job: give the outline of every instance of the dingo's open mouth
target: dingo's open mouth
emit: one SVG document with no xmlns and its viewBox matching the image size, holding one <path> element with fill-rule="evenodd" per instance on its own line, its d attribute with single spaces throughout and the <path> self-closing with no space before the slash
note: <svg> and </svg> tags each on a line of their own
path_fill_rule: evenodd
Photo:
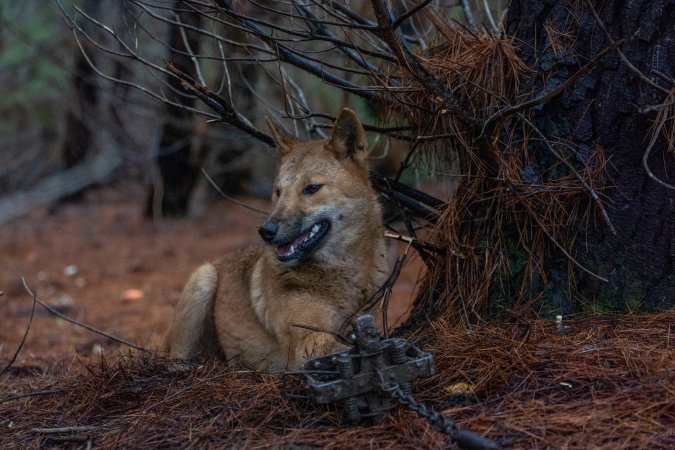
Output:
<svg viewBox="0 0 675 450">
<path fill-rule="evenodd" d="M 282 262 L 295 261 L 299 261 L 313 251 L 317 246 L 320 241 L 326 234 L 330 226 L 330 222 L 325 219 L 314 224 L 308 229 L 304 231 L 297 237 L 290 242 L 280 245 L 276 247 L 277 255 L 278 260 Z"/>
</svg>

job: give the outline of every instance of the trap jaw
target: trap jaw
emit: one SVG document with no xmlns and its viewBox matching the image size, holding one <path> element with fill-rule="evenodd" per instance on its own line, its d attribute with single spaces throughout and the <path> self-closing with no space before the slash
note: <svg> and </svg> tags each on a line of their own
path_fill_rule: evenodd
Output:
<svg viewBox="0 0 675 450">
<path fill-rule="evenodd" d="M 435 371 L 432 356 L 406 340 L 400 338 L 382 339 L 372 315 L 363 315 L 356 318 L 353 338 L 354 346 L 343 351 L 306 361 L 301 367 L 299 372 L 306 380 L 306 394 L 314 403 L 323 404 L 344 401 L 346 423 L 354 424 L 368 419 L 374 422 L 379 421 L 384 415 L 398 404 L 389 393 L 393 389 L 398 389 L 410 396 L 412 383 L 416 378 L 432 376 Z"/>
</svg>

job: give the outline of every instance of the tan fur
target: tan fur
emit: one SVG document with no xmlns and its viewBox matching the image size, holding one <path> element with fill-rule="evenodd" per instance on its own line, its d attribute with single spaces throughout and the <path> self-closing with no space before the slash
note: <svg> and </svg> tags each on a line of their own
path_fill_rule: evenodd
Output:
<svg viewBox="0 0 675 450">
<path fill-rule="evenodd" d="M 320 141 L 300 142 L 269 121 L 281 159 L 273 197 L 273 211 L 269 220 L 279 224 L 279 235 L 291 238 L 317 221 L 326 218 L 331 227 L 317 248 L 298 263 L 281 263 L 274 245 L 261 245 L 244 252 L 228 255 L 195 271 L 184 289 L 166 344 L 171 356 L 186 360 L 215 356 L 221 350 L 228 359 L 238 360 L 248 366 L 265 370 L 278 371 L 297 368 L 307 358 L 336 351 L 340 346 L 331 335 L 295 327 L 295 323 L 334 331 L 374 293 L 387 277 L 387 265 L 380 206 L 367 178 L 365 131 L 352 111 L 344 109 L 336 121 L 331 138 Z M 315 194 L 307 195 L 302 189 L 311 184 L 323 185 Z"/>
</svg>

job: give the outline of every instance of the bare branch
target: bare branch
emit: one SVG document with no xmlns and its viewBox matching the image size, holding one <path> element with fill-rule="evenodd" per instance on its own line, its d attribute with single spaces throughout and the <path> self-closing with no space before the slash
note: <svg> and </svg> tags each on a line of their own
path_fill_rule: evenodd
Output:
<svg viewBox="0 0 675 450">
<path fill-rule="evenodd" d="M 269 212 L 256 208 L 239 201 L 224 193 L 217 184 L 209 175 L 207 171 L 202 167 L 201 170 L 203 174 L 209 182 L 214 189 L 224 198 L 229 201 L 243 208 L 257 213 L 263 216 L 268 216 Z"/>
<path fill-rule="evenodd" d="M 495 34 L 499 34 L 500 33 L 500 29 L 497 25 L 494 19 L 491 11 L 490 6 L 487 0 L 483 0 L 483 6 L 486 13 L 486 15 L 491 26 L 492 30 Z"/>
<path fill-rule="evenodd" d="M 436 78 L 424 67 L 416 56 L 412 54 L 408 46 L 403 44 L 401 36 L 392 27 L 392 14 L 389 5 L 382 0 L 371 0 L 375 14 L 380 28 L 378 32 L 398 59 L 400 65 L 411 73 L 427 90 L 440 98 L 448 110 L 466 124 L 473 126 L 479 125 L 480 121 L 467 115 L 460 107 L 455 94 L 444 86 L 442 82 Z"/>
<path fill-rule="evenodd" d="M 510 106 L 493 114 L 484 124 L 482 134 L 488 136 L 492 134 L 492 130 L 496 120 L 507 118 L 509 116 L 545 103 L 551 100 L 564 92 L 572 86 L 581 76 L 585 74 L 598 64 L 608 53 L 618 48 L 626 40 L 622 39 L 614 42 L 608 47 L 599 52 L 592 60 L 583 66 L 557 87 L 544 95 L 524 102 L 517 105 Z"/>
<path fill-rule="evenodd" d="M 149 352 L 151 351 L 128 341 L 110 334 L 85 323 L 80 322 L 65 315 L 48 305 L 39 300 L 36 293 L 33 293 L 26 283 L 25 279 L 22 278 L 22 282 L 25 290 L 33 297 L 35 301 L 52 314 L 66 321 L 105 337 L 113 341 L 144 352 Z"/>
<path fill-rule="evenodd" d="M 461 0 L 462 7 L 468 26 L 473 30 L 477 30 L 477 22 L 473 14 L 470 2 L 469 0 Z"/>
<path fill-rule="evenodd" d="M 418 12 L 429 4 L 433 0 L 423 0 L 418 4 L 414 7 L 402 14 L 392 22 L 392 29 L 396 29 L 406 20 L 410 17 Z"/>
<path fill-rule="evenodd" d="M 658 85 L 645 75 L 631 63 L 621 50 L 617 48 L 617 52 L 621 59 L 631 71 L 648 84 L 654 88 L 668 94 L 669 90 Z M 615 43 L 609 32 L 602 21 L 597 12 L 589 0 L 583 0 L 585 5 L 589 8 L 596 22 L 601 29 L 607 40 L 613 48 Z"/>
<path fill-rule="evenodd" d="M 198 83 L 188 75 L 181 71 L 170 63 L 166 63 L 167 69 L 182 81 L 181 85 L 183 89 L 197 97 L 206 105 L 218 113 L 221 120 L 238 128 L 259 140 L 269 145 L 274 145 L 274 139 L 269 135 L 251 125 L 249 121 L 241 116 L 228 101 Z"/>
<path fill-rule="evenodd" d="M 675 191 L 675 186 L 667 183 L 658 178 L 651 170 L 648 163 L 648 159 L 654 146 L 660 135 L 662 129 L 666 122 L 665 120 L 659 120 L 657 125 L 653 132 L 649 143 L 643 155 L 642 162 L 644 168 L 650 178 L 662 186 Z"/>
<path fill-rule="evenodd" d="M 341 45 L 337 48 L 344 54 L 354 61 L 360 66 L 368 70 L 372 75 L 381 76 L 381 73 L 379 69 L 365 59 L 360 49 L 352 44 L 353 46 Z M 316 27 L 316 32 L 321 35 L 333 38 L 335 42 L 337 39 L 333 32 L 318 20 L 306 6 L 297 5 L 312 25 Z"/>
<path fill-rule="evenodd" d="M 207 87 L 207 84 L 204 79 L 201 71 L 201 67 L 197 58 L 191 47 L 185 31 L 185 27 L 182 25 L 178 27 L 186 50 L 194 66 L 197 78 L 202 86 Z M 178 14 L 176 14 L 176 19 L 180 24 L 180 18 Z"/>
<path fill-rule="evenodd" d="M 35 311 L 36 301 L 37 303 L 36 293 L 32 295 L 32 303 L 31 310 L 28 323 L 21 340 L 17 348 L 7 364 L 0 372 L 0 377 L 8 370 L 9 370 L 16 360 L 25 342 L 32 324 L 33 319 Z M 22 277 L 22 282 L 26 283 L 25 281 Z M 0 296 L 4 293 L 0 292 Z"/>
<path fill-rule="evenodd" d="M 535 124 L 520 113 L 518 113 L 520 119 L 528 125 L 538 136 L 542 141 L 548 150 L 559 160 L 567 166 L 570 171 L 574 174 L 579 181 L 591 196 L 601 214 L 606 225 L 611 233 L 616 236 L 617 233 L 603 205 L 601 200 L 596 192 L 586 181 L 581 175 L 567 159 L 562 157 L 551 144 L 543 133 Z"/>
</svg>

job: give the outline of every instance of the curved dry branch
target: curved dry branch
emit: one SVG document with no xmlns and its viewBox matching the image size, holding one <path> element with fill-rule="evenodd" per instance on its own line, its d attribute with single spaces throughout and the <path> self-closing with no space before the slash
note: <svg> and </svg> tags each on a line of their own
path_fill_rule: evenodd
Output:
<svg viewBox="0 0 675 450">
<path fill-rule="evenodd" d="M 24 279 L 22 278 L 23 286 L 27 293 L 33 297 L 34 301 L 43 307 L 50 313 L 68 322 L 88 330 L 94 333 L 105 337 L 115 342 L 146 353 L 150 353 L 152 351 L 145 348 L 101 330 L 97 328 L 82 322 L 80 322 L 65 315 L 38 299 L 37 294 L 32 291 Z"/>
<path fill-rule="evenodd" d="M 606 225 L 612 234 L 616 236 L 617 232 L 612 223 L 597 192 L 593 189 L 571 163 L 558 152 L 548 140 L 542 131 L 531 121 L 522 114 L 518 113 L 519 118 L 531 128 L 542 141 L 547 149 L 573 173 L 577 179 L 587 191 L 595 203 Z"/>
<path fill-rule="evenodd" d="M 217 0 L 220 12 L 227 15 L 233 19 L 237 19 L 248 32 L 256 36 L 265 42 L 276 51 L 279 60 L 293 65 L 317 77 L 330 84 L 357 95 L 368 100 L 373 98 L 374 94 L 374 88 L 361 86 L 325 70 L 321 66 L 295 51 L 286 45 L 282 44 L 280 40 L 276 39 L 261 28 L 252 20 L 243 15 L 237 13 L 231 3 L 226 0 Z"/>
<path fill-rule="evenodd" d="M 468 116 L 464 110 L 460 108 L 456 95 L 426 69 L 415 55 L 411 51 L 408 45 L 404 43 L 400 33 L 393 26 L 392 13 L 389 4 L 384 2 L 384 0 L 372 0 L 373 9 L 380 29 L 377 32 L 395 55 L 400 65 L 407 70 L 431 93 L 438 96 L 450 113 L 457 116 L 460 120 L 468 125 L 472 126 L 483 125 L 478 119 Z"/>
<path fill-rule="evenodd" d="M 0 372 L 0 377 L 5 373 L 12 367 L 25 343 L 27 337 L 32 324 L 36 307 L 37 298 L 37 294 L 35 292 L 32 296 L 32 304 L 28 323 L 25 330 L 21 340 L 14 353 L 4 368 Z M 25 281 L 22 277 L 22 280 L 25 285 Z M 2 291 L 0 291 L 0 295 L 2 295 Z"/>
<path fill-rule="evenodd" d="M 613 43 L 608 47 L 599 52 L 593 59 L 579 69 L 562 83 L 554 89 L 543 95 L 526 101 L 516 105 L 509 106 L 493 114 L 483 125 L 483 129 L 481 134 L 491 136 L 495 124 L 497 120 L 503 120 L 514 114 L 530 109 L 548 102 L 568 90 L 580 77 L 588 72 L 600 62 L 608 53 L 619 48 L 619 47 L 626 40 L 622 39 Z"/>
<path fill-rule="evenodd" d="M 183 89 L 201 100 L 204 104 L 218 113 L 222 121 L 236 127 L 262 142 L 272 146 L 274 145 L 274 140 L 272 136 L 254 127 L 250 122 L 234 109 L 233 105 L 225 99 L 207 88 L 201 85 L 186 74 L 171 64 L 167 62 L 167 69 L 179 79 L 181 80 L 181 86 Z"/>
<path fill-rule="evenodd" d="M 668 94 L 669 90 L 660 86 L 647 77 L 647 76 L 634 66 L 621 50 L 617 47 L 617 52 L 624 64 L 643 81 L 652 87 L 664 93 Z M 584 3 L 591 12 L 596 22 L 602 31 L 605 37 L 611 46 L 615 46 L 615 42 L 611 35 L 602 21 L 597 12 L 589 0 L 583 0 Z"/>
<path fill-rule="evenodd" d="M 657 124 L 655 128 L 652 133 L 649 143 L 643 155 L 642 162 L 644 168 L 649 177 L 660 185 L 669 189 L 675 190 L 675 186 L 665 182 L 657 177 L 650 168 L 648 163 L 648 159 L 655 144 L 661 134 L 663 127 L 666 122 L 665 120 L 660 120 Z"/>
</svg>

